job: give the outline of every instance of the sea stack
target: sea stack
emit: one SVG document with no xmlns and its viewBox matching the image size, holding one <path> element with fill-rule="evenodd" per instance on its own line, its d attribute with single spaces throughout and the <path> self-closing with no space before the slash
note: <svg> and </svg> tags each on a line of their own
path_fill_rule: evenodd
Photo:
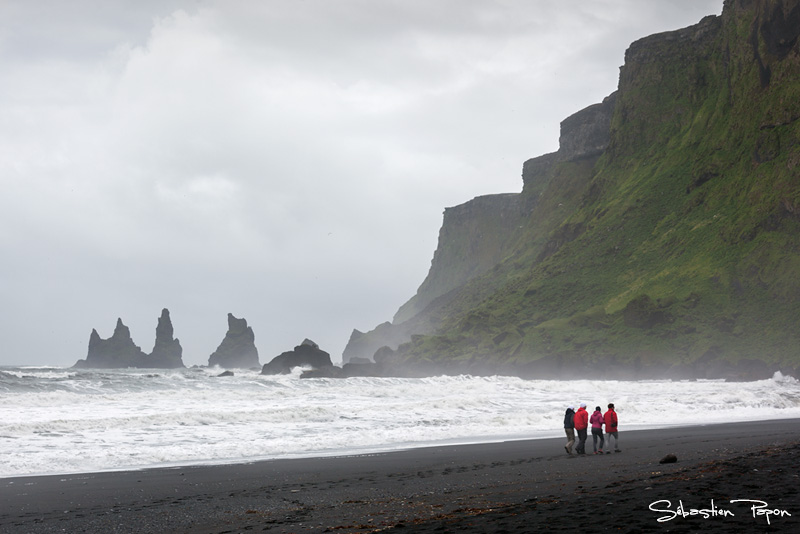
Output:
<svg viewBox="0 0 800 534">
<path fill-rule="evenodd" d="M 170 317 L 169 310 L 164 308 L 158 321 L 156 329 L 156 336 L 154 348 L 150 355 L 146 358 L 145 367 L 156 368 L 181 368 L 185 367 L 182 361 L 182 348 L 178 339 L 173 336 L 173 328 Z"/>
<path fill-rule="evenodd" d="M 123 324 L 122 319 L 118 318 L 113 335 L 107 339 L 102 339 L 94 328 L 90 336 L 87 356 L 86 360 L 78 360 L 74 367 L 81 368 L 114 368 L 141 367 L 146 355 L 132 340 L 129 328 Z"/>
<path fill-rule="evenodd" d="M 263 366 L 261 374 L 268 375 L 289 374 L 294 367 L 310 367 L 314 369 L 329 369 L 333 367 L 329 353 L 321 350 L 317 344 L 309 339 L 305 339 L 301 344 L 295 347 L 293 351 L 288 351 L 281 354 L 268 363 Z"/>
<path fill-rule="evenodd" d="M 132 340 L 129 328 L 118 318 L 113 335 L 107 339 L 102 339 L 94 328 L 91 333 L 89 343 L 87 358 L 79 360 L 73 367 L 80 368 L 160 368 L 164 369 L 185 367 L 182 361 L 182 348 L 178 339 L 173 339 L 173 329 L 168 310 L 164 308 L 157 324 L 155 345 L 151 354 L 146 354 Z"/>
<path fill-rule="evenodd" d="M 240 319 L 228 312 L 228 331 L 218 348 L 209 358 L 209 366 L 217 366 L 228 369 L 235 368 L 256 368 L 260 367 L 258 352 L 254 343 L 254 333 L 252 329 L 244 318 Z"/>
</svg>

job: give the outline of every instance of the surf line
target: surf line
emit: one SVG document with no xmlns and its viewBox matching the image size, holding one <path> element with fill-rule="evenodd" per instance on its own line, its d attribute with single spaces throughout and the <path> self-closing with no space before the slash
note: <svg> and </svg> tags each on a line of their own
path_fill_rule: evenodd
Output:
<svg viewBox="0 0 800 534">
<path fill-rule="evenodd" d="M 718 507 L 712 498 L 709 508 L 686 508 L 680 499 L 677 508 L 673 510 L 671 501 L 664 499 L 652 502 L 649 506 L 649 510 L 658 513 L 664 514 L 657 518 L 657 522 L 663 522 L 670 521 L 678 517 L 684 518 L 697 516 L 706 519 L 720 517 L 735 517 L 734 512 L 729 509 Z M 793 515 L 786 510 L 775 508 L 770 508 L 767 502 L 761 500 L 743 499 L 734 499 L 729 501 L 730 504 L 743 503 L 749 503 L 751 513 L 753 518 L 764 517 L 768 525 L 771 524 L 771 517 L 790 517 Z"/>
</svg>

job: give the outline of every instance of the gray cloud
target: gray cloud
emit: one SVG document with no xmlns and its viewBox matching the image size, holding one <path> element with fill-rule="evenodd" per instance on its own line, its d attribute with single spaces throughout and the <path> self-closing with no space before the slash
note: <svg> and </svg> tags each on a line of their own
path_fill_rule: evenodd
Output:
<svg viewBox="0 0 800 534">
<path fill-rule="evenodd" d="M 479 195 L 520 190 L 522 161 L 556 149 L 560 120 L 614 91 L 625 48 L 638 37 L 691 24 L 721 10 L 721 0 L 553 2 L 539 1 L 301 1 L 5 2 L 0 7 L 0 57 L 4 72 L 0 96 L 0 364 L 70 364 L 84 356 L 91 327 L 108 337 L 120 316 L 146 351 L 151 349 L 159 309 L 169 307 L 187 364 L 203 364 L 224 335 L 227 312 L 246 317 L 254 329 L 263 362 L 310 336 L 338 360 L 352 328 L 367 329 L 389 318 L 423 280 L 434 250 L 443 209 Z"/>
</svg>

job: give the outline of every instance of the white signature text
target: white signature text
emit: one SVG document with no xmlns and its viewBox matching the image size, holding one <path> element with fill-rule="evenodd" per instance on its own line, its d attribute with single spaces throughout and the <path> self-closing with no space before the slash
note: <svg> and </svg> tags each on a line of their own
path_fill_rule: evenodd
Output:
<svg viewBox="0 0 800 534">
<path fill-rule="evenodd" d="M 671 521 L 676 518 L 699 517 L 704 519 L 720 517 L 736 517 L 732 509 L 718 506 L 712 498 L 709 507 L 701 508 L 687 508 L 680 499 L 675 509 L 670 500 L 659 500 L 651 503 L 648 508 L 654 512 L 662 514 L 656 521 L 661 522 Z M 770 507 L 767 502 L 761 500 L 743 499 L 734 499 L 729 501 L 729 504 L 734 504 L 740 507 L 746 506 L 753 518 L 765 518 L 767 525 L 771 524 L 771 518 L 792 516 L 787 510 Z"/>
</svg>

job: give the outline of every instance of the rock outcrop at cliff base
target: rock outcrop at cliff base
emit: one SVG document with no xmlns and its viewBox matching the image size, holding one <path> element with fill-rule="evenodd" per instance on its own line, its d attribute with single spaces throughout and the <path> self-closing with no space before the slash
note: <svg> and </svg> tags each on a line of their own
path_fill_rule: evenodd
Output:
<svg viewBox="0 0 800 534">
<path fill-rule="evenodd" d="M 333 369 L 333 365 L 329 353 L 320 349 L 318 345 L 309 339 L 305 339 L 301 344 L 297 346 L 291 351 L 284 352 L 263 366 L 261 375 L 274 375 L 287 374 L 291 373 L 292 369 L 299 367 L 309 367 L 316 370 L 325 369 Z"/>
</svg>

